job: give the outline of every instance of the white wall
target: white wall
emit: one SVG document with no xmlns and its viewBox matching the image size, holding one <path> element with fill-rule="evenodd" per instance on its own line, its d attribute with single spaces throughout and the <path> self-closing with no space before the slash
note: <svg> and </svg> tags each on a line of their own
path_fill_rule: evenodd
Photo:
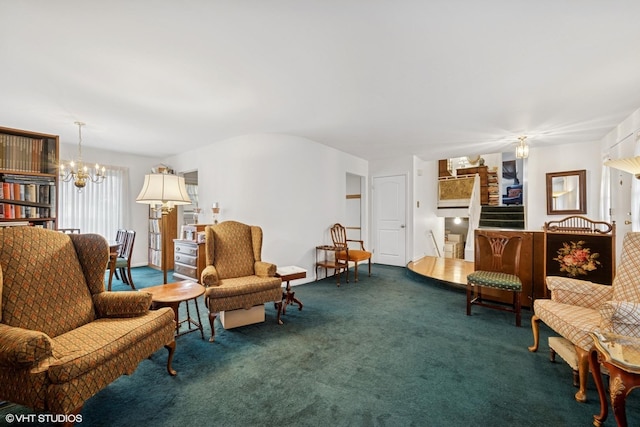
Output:
<svg viewBox="0 0 640 427">
<path fill-rule="evenodd" d="M 425 256 L 438 256 L 438 247 L 441 255 L 443 255 L 444 233 L 444 218 L 438 217 L 437 212 L 437 199 L 438 161 L 424 161 L 414 156 L 414 179 L 413 200 L 409 202 L 413 212 L 413 250 L 409 257 L 410 261 L 415 261 Z M 431 232 L 435 238 L 435 243 L 432 237 Z"/>
<path fill-rule="evenodd" d="M 600 220 L 599 202 L 601 171 L 602 163 L 600 157 L 600 146 L 598 141 L 589 142 L 560 145 L 549 147 L 536 147 L 534 143 L 530 145 L 529 157 L 524 162 L 524 192 L 527 221 L 527 229 L 532 230 L 541 230 L 545 222 L 560 219 L 567 215 L 547 215 L 546 204 L 546 173 L 587 169 L 587 212 L 585 216 L 595 220 Z"/>
<path fill-rule="evenodd" d="M 119 225 L 123 228 L 136 230 L 136 238 L 132 260 L 132 266 L 142 266 L 148 264 L 148 205 L 135 203 L 135 199 L 142 188 L 145 174 L 150 173 L 151 168 L 162 162 L 157 158 L 134 155 L 89 147 L 83 147 L 82 152 L 84 161 L 88 164 L 98 163 L 102 165 L 109 165 L 129 168 L 129 183 L 130 211 L 125 214 L 127 223 Z M 72 160 L 77 158 L 78 143 L 72 144 L 60 143 L 60 160 Z M 92 191 L 89 187 L 83 191 Z M 57 208 L 62 210 L 62 205 Z"/>
<path fill-rule="evenodd" d="M 336 222 L 344 223 L 346 219 L 347 173 L 367 177 L 369 173 L 367 161 L 301 137 L 278 134 L 258 134 L 237 137 L 213 143 L 203 148 L 175 155 L 165 161 L 178 172 L 197 170 L 200 205 L 203 209 L 199 223 L 212 223 L 210 207 L 214 201 L 220 202 L 221 212 L 219 220 L 234 220 L 262 227 L 264 235 L 262 256 L 264 260 L 281 266 L 296 265 L 308 270 L 306 281 L 315 280 L 315 246 L 330 243 L 329 227 Z M 368 212 L 363 212 L 363 238 L 368 246 Z M 305 283 L 303 279 L 292 284 Z"/>
</svg>

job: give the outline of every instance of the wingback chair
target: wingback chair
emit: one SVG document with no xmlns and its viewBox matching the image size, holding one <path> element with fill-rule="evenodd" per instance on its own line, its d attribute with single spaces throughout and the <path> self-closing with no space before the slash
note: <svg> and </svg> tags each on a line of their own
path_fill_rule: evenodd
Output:
<svg viewBox="0 0 640 427">
<path fill-rule="evenodd" d="M 110 245 L 103 237 L 95 234 L 65 234 L 40 228 L 22 226 L 0 228 L 0 399 L 57 414 L 78 414 L 85 401 L 120 376 L 133 373 L 139 363 L 164 346 L 170 350 L 167 369 L 171 375 L 175 375 L 171 363 L 175 347 L 174 335 L 175 327 L 173 311 L 169 308 L 149 312 L 152 296 L 144 291 L 105 292 L 104 279 Z"/>
<path fill-rule="evenodd" d="M 206 261 L 207 265 L 201 274 L 201 283 L 206 287 L 205 296 L 205 303 L 208 309 L 211 332 L 210 342 L 214 341 L 215 335 L 214 322 L 219 312 L 241 309 L 249 309 L 254 306 L 271 302 L 275 303 L 278 324 L 282 324 L 280 318 L 282 297 L 281 278 L 275 277 L 277 265 L 261 261 L 261 254 L 263 234 L 261 227 L 248 225 L 234 221 L 225 221 L 218 224 L 207 226 L 205 230 L 206 242 Z"/>
<path fill-rule="evenodd" d="M 557 333 L 572 343 L 576 350 L 578 362 L 579 389 L 575 396 L 576 400 L 582 402 L 586 401 L 586 388 L 589 369 L 588 354 L 594 343 L 589 333 L 597 330 L 613 332 L 620 335 L 640 337 L 640 283 L 638 279 L 640 272 L 640 233 L 629 233 L 624 237 L 621 259 L 611 286 L 566 277 L 550 276 L 546 278 L 547 286 L 551 293 L 551 299 L 536 299 L 534 303 L 534 315 L 531 319 L 534 343 L 528 350 L 537 351 L 539 343 L 539 320 L 543 322 Z"/>
</svg>

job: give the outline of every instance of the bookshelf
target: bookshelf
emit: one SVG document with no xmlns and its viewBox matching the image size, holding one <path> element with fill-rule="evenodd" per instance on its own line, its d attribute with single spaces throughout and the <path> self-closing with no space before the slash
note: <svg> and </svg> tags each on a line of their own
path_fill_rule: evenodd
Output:
<svg viewBox="0 0 640 427">
<path fill-rule="evenodd" d="M 0 225 L 6 226 L 19 224 L 36 226 L 53 229 L 57 228 L 58 182 L 59 140 L 58 135 L 52 135 L 23 130 L 0 127 Z"/>
<path fill-rule="evenodd" d="M 148 266 L 162 271 L 162 253 L 163 249 L 162 234 L 162 214 L 160 210 L 156 210 L 152 207 L 149 208 L 148 255 Z M 167 240 L 166 249 L 168 251 L 166 259 L 167 263 L 166 270 L 172 270 L 174 267 L 174 250 L 173 241 L 177 236 L 177 210 L 175 208 L 167 214 L 167 228 L 165 236 Z"/>
</svg>

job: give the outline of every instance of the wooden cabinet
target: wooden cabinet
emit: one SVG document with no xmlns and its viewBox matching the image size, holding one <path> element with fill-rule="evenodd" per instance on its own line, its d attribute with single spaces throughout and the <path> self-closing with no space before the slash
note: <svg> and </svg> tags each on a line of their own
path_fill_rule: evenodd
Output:
<svg viewBox="0 0 640 427">
<path fill-rule="evenodd" d="M 53 229 L 57 229 L 59 137 L 55 135 L 51 135 L 22 130 L 0 127 L 0 225 L 20 224 L 37 226 Z"/>
<path fill-rule="evenodd" d="M 520 278 L 522 282 L 521 303 L 522 307 L 532 307 L 535 299 L 544 297 L 545 290 L 544 267 L 545 258 L 544 249 L 544 233 L 537 231 L 500 230 L 501 233 L 507 235 L 518 235 L 523 237 L 520 258 Z M 489 288 L 483 288 L 483 295 L 498 302 L 511 303 L 512 299 L 512 293 Z M 487 232 L 495 232 L 495 229 L 489 230 L 475 229 L 475 236 Z M 475 263 L 479 262 L 480 257 L 488 254 L 481 254 L 475 253 Z"/>
<path fill-rule="evenodd" d="M 190 279 L 199 282 L 202 271 L 206 265 L 206 251 L 204 242 L 199 243 L 194 240 L 174 239 L 174 278 Z"/>
<path fill-rule="evenodd" d="M 155 210 L 151 207 L 149 210 L 148 253 L 148 266 L 162 271 L 162 263 L 164 258 L 167 263 L 165 271 L 173 269 L 174 257 L 174 247 L 171 243 L 177 236 L 177 213 L 175 208 L 166 215 L 166 233 L 163 233 L 162 226 L 163 223 L 161 211 Z M 163 247 L 163 234 L 167 241 L 167 245 Z M 163 258 L 163 250 L 167 251 L 166 257 Z"/>
</svg>

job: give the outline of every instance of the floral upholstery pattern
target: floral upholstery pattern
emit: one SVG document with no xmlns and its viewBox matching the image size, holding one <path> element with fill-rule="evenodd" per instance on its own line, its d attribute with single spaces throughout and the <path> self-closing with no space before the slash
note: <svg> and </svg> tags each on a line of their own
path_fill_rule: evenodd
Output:
<svg viewBox="0 0 640 427">
<path fill-rule="evenodd" d="M 611 286 L 565 277 L 550 276 L 546 278 L 547 286 L 551 293 L 551 299 L 537 299 L 534 303 L 534 314 L 532 321 L 534 344 L 529 350 L 536 351 L 538 346 L 538 321 L 542 321 L 557 333 L 573 343 L 578 354 L 580 382 L 580 389 L 576 395 L 576 399 L 582 401 L 586 400 L 586 380 L 588 372 L 588 351 L 593 347 L 593 340 L 589 334 L 594 331 L 609 332 L 627 336 L 640 337 L 640 285 L 637 278 L 640 273 L 640 233 L 627 233 L 624 239 L 621 260 Z"/>
<path fill-rule="evenodd" d="M 148 293 L 129 292 L 107 293 L 104 288 L 104 278 L 109 252 L 107 241 L 99 235 L 83 234 L 70 235 L 34 227 L 4 227 L 0 232 L 0 399 L 55 413 L 71 413 L 79 410 L 85 401 L 121 375 L 132 373 L 140 362 L 163 346 L 170 347 L 170 359 L 173 353 L 175 322 L 171 308 L 149 312 L 151 298 Z"/>
<path fill-rule="evenodd" d="M 275 277 L 276 265 L 261 261 L 261 254 L 263 234 L 261 228 L 257 226 L 252 226 L 233 221 L 226 221 L 206 228 L 206 259 L 207 265 L 201 275 L 201 283 L 206 287 L 205 296 L 205 302 L 209 311 L 209 320 L 212 333 L 210 341 L 215 339 L 214 322 L 218 312 L 239 309 L 248 309 L 256 305 L 263 304 L 269 302 L 275 302 L 278 310 L 278 320 L 280 324 L 280 304 L 282 299 L 281 278 Z"/>
</svg>

